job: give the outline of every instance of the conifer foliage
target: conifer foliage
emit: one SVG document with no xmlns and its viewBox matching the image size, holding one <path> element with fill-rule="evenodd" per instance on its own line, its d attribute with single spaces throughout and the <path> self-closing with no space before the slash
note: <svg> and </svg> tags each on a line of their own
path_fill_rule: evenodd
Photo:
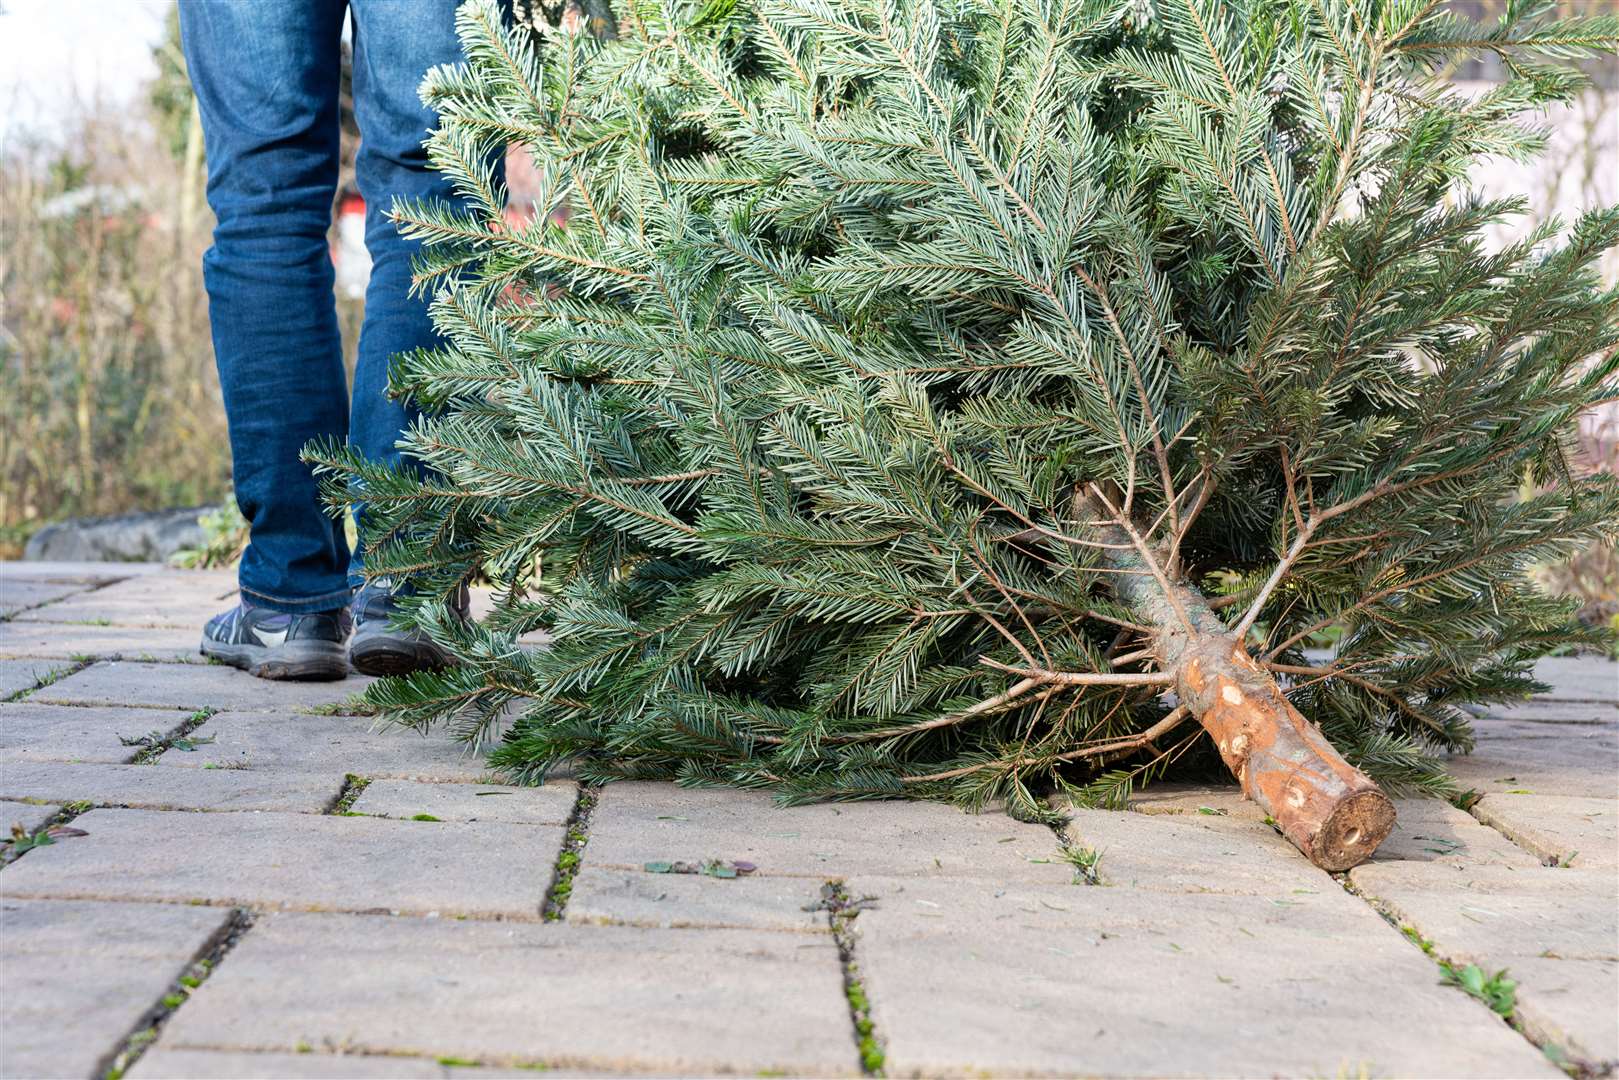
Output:
<svg viewBox="0 0 1619 1080">
<path fill-rule="evenodd" d="M 1615 19 L 1555 20 L 1547 4 L 1510 1 L 1499 23 L 1475 26 L 1431 0 L 648 0 L 621 5 L 614 39 L 551 31 L 539 41 L 503 30 L 494 0 L 469 0 L 458 20 L 470 63 L 431 72 L 422 92 L 443 114 L 430 151 L 467 197 L 467 206 L 399 205 L 397 223 L 428 244 L 418 278 L 449 344 L 401 359 L 394 384 L 429 410 L 404 441 L 436 477 L 383 471 L 333 446 L 311 449 L 337 503 L 363 496 L 372 524 L 370 573 L 415 575 L 424 586 L 417 616 L 464 661 L 453 670 L 381 682 L 367 693 L 396 720 L 482 737 L 510 701 L 523 709 L 491 760 L 528 782 L 567 758 L 588 778 L 650 777 L 767 788 L 787 799 L 933 797 L 1040 817 L 1052 788 L 1107 805 L 1176 762 L 1219 754 L 1252 787 L 1252 762 L 1217 727 L 1220 693 L 1285 696 L 1353 764 L 1387 788 L 1450 792 L 1435 752 L 1471 746 L 1468 705 L 1523 695 L 1534 657 L 1593 635 L 1523 579 L 1522 568 L 1616 532 L 1619 486 L 1571 467 L 1569 436 L 1578 413 L 1615 392 L 1618 294 L 1600 285 L 1594 264 L 1619 238 L 1619 209 L 1599 209 L 1492 250 L 1482 232 L 1524 207 L 1469 194 L 1467 174 L 1485 155 L 1532 156 L 1542 139 L 1532 113 L 1581 85 L 1567 61 L 1614 48 Z M 487 161 L 507 141 L 529 147 L 543 183 L 535 220 L 512 226 Z M 481 627 L 448 623 L 433 598 L 482 573 L 501 585 L 498 608 Z M 1504 60 L 1507 81 L 1470 95 L 1441 77 L 1446 64 L 1486 52 Z M 1196 660 L 1239 665 L 1203 687 Z M 536 629 L 551 635 L 545 650 L 516 643 Z"/>
</svg>

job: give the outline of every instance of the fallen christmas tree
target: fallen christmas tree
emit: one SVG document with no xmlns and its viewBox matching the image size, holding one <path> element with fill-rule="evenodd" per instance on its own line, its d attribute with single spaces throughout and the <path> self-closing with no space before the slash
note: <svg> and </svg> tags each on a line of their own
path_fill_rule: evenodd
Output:
<svg viewBox="0 0 1619 1080">
<path fill-rule="evenodd" d="M 1598 636 L 1525 581 L 1523 568 L 1616 532 L 1619 484 L 1572 468 L 1568 434 L 1581 411 L 1615 393 L 1618 294 L 1599 285 L 1595 261 L 1619 239 L 1619 210 L 1599 210 L 1492 251 L 1482 231 L 1524 207 L 1467 194 L 1467 173 L 1486 155 L 1530 156 L 1541 140 L 1518 116 L 1572 96 L 1582 79 L 1554 62 L 1613 48 L 1616 19 L 1546 20 L 1545 5 L 1510 3 L 1499 25 L 1475 26 L 1430 0 L 1039 0 L 819 3 L 814 0 L 625 4 L 616 35 L 505 32 L 491 0 L 473 0 L 459 16 L 470 65 L 431 72 L 423 91 L 444 116 L 430 149 L 469 207 L 398 206 L 396 220 L 430 246 L 419 274 L 449 345 L 402 359 L 394 383 L 431 411 L 405 442 L 439 477 L 388 473 L 331 446 L 311 451 L 338 503 L 363 490 L 372 523 L 370 573 L 417 576 L 419 618 L 464 661 L 460 668 L 377 683 L 367 695 L 395 720 L 481 737 L 514 698 L 527 702 L 490 760 L 525 781 L 570 758 L 585 778 L 652 777 L 773 789 L 787 800 L 919 796 L 1046 816 L 1050 791 L 1105 805 L 1209 743 L 1294 844 L 1319 865 L 1340 870 L 1367 857 L 1394 824 L 1385 788 L 1453 792 L 1434 753 L 1470 747 L 1468 704 L 1522 696 L 1537 655 Z M 535 220 L 511 225 L 487 161 L 508 140 L 531 150 L 541 182 Z M 504 588 L 484 626 L 457 627 L 433 599 L 482 573 Z M 1483 52 L 1505 61 L 1507 80 L 1471 97 L 1440 78 L 1439 67 Z M 551 634 L 547 650 L 517 647 L 535 629 Z"/>
</svg>

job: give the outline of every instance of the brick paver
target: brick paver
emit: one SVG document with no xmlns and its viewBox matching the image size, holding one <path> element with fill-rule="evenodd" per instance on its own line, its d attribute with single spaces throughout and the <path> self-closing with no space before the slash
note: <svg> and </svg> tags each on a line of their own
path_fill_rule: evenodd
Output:
<svg viewBox="0 0 1619 1080">
<path fill-rule="evenodd" d="M 210 940 L 227 926 L 228 910 L 128 903 L 38 902 L 0 899 L 0 969 L 4 982 L 3 1007 L 4 1037 L 0 1039 L 0 1073 L 7 1077 L 98 1077 L 141 1017 L 156 1004 Z"/>
<path fill-rule="evenodd" d="M 294 710 L 336 706 L 363 689 L 371 680 L 358 674 L 336 682 L 285 682 L 266 687 L 261 680 L 250 680 L 237 670 L 222 665 L 183 665 L 121 661 L 100 661 L 30 694 L 29 701 L 51 704 L 163 707 L 193 710 L 208 707 L 223 710 L 286 712 Z"/>
<path fill-rule="evenodd" d="M 1475 807 L 1477 817 L 1546 862 L 1577 867 L 1615 867 L 1619 851 L 1619 807 L 1613 799 L 1557 795 L 1501 794 L 1485 796 Z"/>
<path fill-rule="evenodd" d="M 67 762 L 128 763 L 142 748 L 124 744 L 122 738 L 138 739 L 155 733 L 163 737 L 175 733 L 189 718 L 172 710 L 95 707 L 83 708 L 26 703 L 0 704 L 0 762 Z"/>
<path fill-rule="evenodd" d="M 352 806 L 352 812 L 390 818 L 411 818 L 424 814 L 446 821 L 469 822 L 487 821 L 536 824 L 566 824 L 573 811 L 577 796 L 577 786 L 567 781 L 554 781 L 542 787 L 514 787 L 498 784 L 432 783 L 395 779 L 373 779 Z M 363 767 L 368 776 L 377 776 L 377 771 L 368 762 Z"/>
<path fill-rule="evenodd" d="M 165 1030 L 167 1046 L 291 1050 L 301 1045 L 514 1063 L 546 1060 L 567 1066 L 657 1072 L 789 1071 L 822 1076 L 855 1072 L 837 950 L 831 938 L 752 931 L 556 926 L 337 915 L 267 915 Z"/>
<path fill-rule="evenodd" d="M 198 743 L 192 752 L 164 754 L 160 766 L 209 769 L 243 769 L 263 773 L 352 773 L 371 778 L 477 782 L 491 773 L 481 756 L 468 753 L 464 746 L 440 730 L 427 735 L 395 727 L 380 729 L 373 718 L 237 711 L 213 714 L 196 732 L 210 741 Z M 334 698 L 341 699 L 345 693 L 327 691 Z"/>
<path fill-rule="evenodd" d="M 820 881 L 855 873 L 1064 882 L 1071 874 L 1057 859 L 1058 847 L 1051 831 L 997 814 L 973 816 L 940 804 L 891 802 L 780 807 L 766 794 L 718 789 L 684 789 L 660 783 L 616 783 L 605 787 L 591 824 L 590 861 L 595 865 L 634 869 L 659 861 L 745 860 L 755 864 L 758 874 L 808 877 Z"/>
<path fill-rule="evenodd" d="M 70 663 L 52 659 L 26 658 L 0 660 L 0 702 L 29 691 L 34 686 L 58 673 L 72 669 Z"/>
<path fill-rule="evenodd" d="M 1557 1076 L 1558 1072 L 1517 1034 L 1464 998 L 1439 991 L 1434 966 L 1341 888 L 1276 899 L 1084 886 L 1063 889 L 856 878 L 850 891 L 880 895 L 878 906 L 858 918 L 862 968 L 896 1074 L 1311 1076 Z"/>
<path fill-rule="evenodd" d="M 207 661 L 200 653 L 200 626 L 181 628 L 147 628 L 116 625 L 7 622 L 0 622 L 0 657 L 15 658 L 32 657 L 68 660 L 91 656 L 103 659 L 203 664 Z"/>
<path fill-rule="evenodd" d="M 45 825 L 62 810 L 61 806 L 43 802 L 25 802 L 9 800 L 0 800 L 0 834 L 9 835 L 10 829 L 19 828 L 29 834 Z"/>
<path fill-rule="evenodd" d="M 114 1061 L 137 1023 L 176 1004 L 130 1077 L 484 1077 L 693 1073 L 849 1075 L 861 1070 L 845 972 L 868 1002 L 889 1074 L 1558 1076 L 1548 1056 L 1597 1076 L 1619 1059 L 1619 837 L 1619 665 L 1575 657 L 1543 661 L 1536 670 L 1551 692 L 1479 718 L 1477 753 L 1451 762 L 1458 779 L 1483 794 L 1469 812 L 1441 802 L 1401 799 L 1399 827 L 1372 862 L 1339 879 L 1314 870 L 1230 787 L 1155 787 L 1134 796 L 1129 814 L 1073 808 L 1063 831 L 937 805 L 885 802 L 781 808 L 763 794 L 631 782 L 603 788 L 583 820 L 578 786 L 565 776 L 540 789 L 505 786 L 443 732 L 424 736 L 332 712 L 367 682 L 266 684 L 196 656 L 201 622 L 230 602 L 230 575 L 95 564 L 0 564 L 0 699 L 0 766 L 0 824 L 30 832 L 62 816 L 83 833 L 29 851 L 0 869 L 2 1077 L 88 1075 Z M 1513 1027 L 1441 979 L 1439 961 L 1507 970 L 1518 985 Z M 117 736 L 173 732 L 203 716 L 193 750 L 169 749 L 142 765 Z M 217 969 L 191 994 L 173 982 L 200 950 L 223 940 Z M 1099 851 L 1100 886 L 1077 883 L 1062 844 Z"/>
<path fill-rule="evenodd" d="M 378 820 L 373 818 L 249 813 L 172 814 L 147 810 L 92 810 L 73 822 L 90 835 L 40 849 L 0 873 L 0 896 L 116 898 L 183 903 L 199 902 L 292 910 L 385 911 L 537 919 L 563 833 L 552 826 Z"/>
</svg>

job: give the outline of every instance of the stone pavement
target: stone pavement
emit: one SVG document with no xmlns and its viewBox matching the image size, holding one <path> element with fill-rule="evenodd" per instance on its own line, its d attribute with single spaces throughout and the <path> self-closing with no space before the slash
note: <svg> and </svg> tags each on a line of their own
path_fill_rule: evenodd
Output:
<svg viewBox="0 0 1619 1080">
<path fill-rule="evenodd" d="M 871 803 L 776 809 L 764 795 L 629 782 L 590 792 L 564 779 L 539 789 L 504 786 L 447 737 L 374 727 L 343 704 L 363 683 L 276 685 L 197 661 L 198 626 L 233 595 L 230 575 L 125 565 L 0 564 L 0 790 L 6 826 L 20 830 L 0 874 L 0 1077 L 487 1077 L 532 1075 L 668 1075 L 1553 1076 L 1610 1074 L 1619 1055 L 1619 799 L 1619 666 L 1596 660 L 1548 659 L 1538 671 L 1554 692 L 1479 720 L 1479 750 L 1454 769 L 1481 797 L 1467 811 L 1432 801 L 1403 801 L 1399 829 L 1374 861 L 1336 878 L 1311 867 L 1230 789 L 1152 789 L 1121 814 L 1076 808 L 1063 831 L 927 804 Z M 1496 1000 L 1506 1018 L 1443 978 L 1448 969 Z M 1063 855 L 1100 852 L 1092 886 Z"/>
</svg>

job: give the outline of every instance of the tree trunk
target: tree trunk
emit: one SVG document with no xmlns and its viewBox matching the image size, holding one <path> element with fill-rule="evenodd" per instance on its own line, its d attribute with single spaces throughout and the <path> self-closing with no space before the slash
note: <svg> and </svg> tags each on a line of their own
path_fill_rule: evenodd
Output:
<svg viewBox="0 0 1619 1080">
<path fill-rule="evenodd" d="M 1178 697 L 1213 738 L 1226 765 L 1238 779 L 1246 796 L 1263 807 L 1288 839 L 1317 866 L 1332 872 L 1347 870 L 1368 858 L 1393 829 L 1396 815 L 1392 804 L 1371 779 L 1345 761 L 1315 726 L 1292 707 L 1270 673 L 1253 661 L 1198 591 L 1183 584 L 1167 584 L 1149 571 L 1123 531 L 1114 529 L 1108 539 L 1122 545 L 1109 549 L 1108 560 L 1119 572 L 1115 591 L 1144 624 L 1158 628 L 1154 647 L 1161 669 L 1174 674 Z"/>
</svg>

